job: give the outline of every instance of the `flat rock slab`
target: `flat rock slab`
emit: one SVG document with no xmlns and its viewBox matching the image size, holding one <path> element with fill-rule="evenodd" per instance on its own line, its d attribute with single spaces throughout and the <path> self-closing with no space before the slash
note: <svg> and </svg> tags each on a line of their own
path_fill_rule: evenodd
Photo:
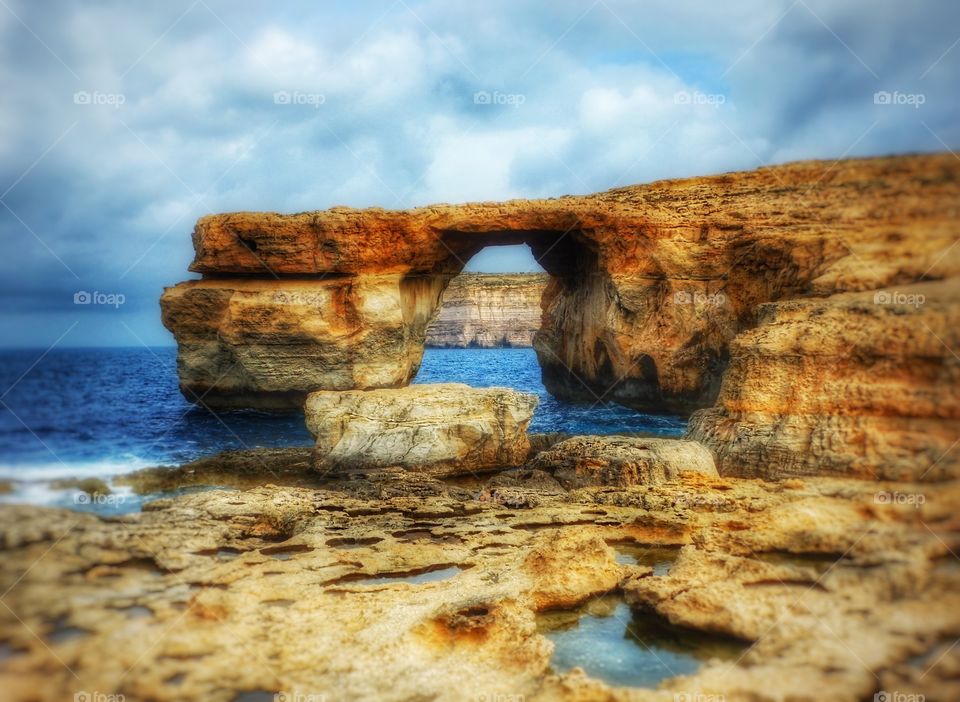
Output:
<svg viewBox="0 0 960 702">
<path fill-rule="evenodd" d="M 319 470 L 374 469 L 395 466 L 442 475 L 462 474 L 518 466 L 526 461 L 530 447 L 527 428 L 538 403 L 538 397 L 505 388 L 476 389 L 462 384 L 428 384 L 396 389 L 315 392 L 308 396 L 305 407 L 307 426 L 316 439 L 314 466 Z"/>
<path fill-rule="evenodd" d="M 673 439 L 641 438 L 618 436 L 579 436 L 565 440 L 538 454 L 531 463 L 531 467 L 549 473 L 567 489 L 603 485 L 624 487 L 633 485 L 662 483 L 677 478 L 681 472 L 696 472 L 711 476 L 718 475 L 711 452 L 698 442 Z"/>
</svg>

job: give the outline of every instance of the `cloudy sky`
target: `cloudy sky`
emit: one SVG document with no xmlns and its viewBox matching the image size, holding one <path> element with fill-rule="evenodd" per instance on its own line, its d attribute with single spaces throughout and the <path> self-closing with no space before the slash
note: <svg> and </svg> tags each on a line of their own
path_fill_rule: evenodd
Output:
<svg viewBox="0 0 960 702">
<path fill-rule="evenodd" d="M 158 297 L 163 286 L 186 279 L 193 220 L 205 213 L 236 210 L 300 211 L 337 205 L 407 207 L 431 203 L 583 193 L 662 178 L 713 173 L 806 158 L 827 158 L 960 148 L 957 88 L 960 70 L 960 6 L 953 0 L 751 0 L 703 1 L 547 0 L 312 2 L 249 2 L 241 0 L 169 0 L 165 2 L 0 0 L 0 238 L 0 344 L 11 346 L 169 344 L 172 340 L 159 323 Z M 486 270 L 525 270 L 531 263 L 524 254 L 487 249 L 471 265 Z M 122 306 L 73 304 L 80 290 L 124 296 Z M 891 93 L 890 104 L 876 104 L 877 91 Z"/>
</svg>

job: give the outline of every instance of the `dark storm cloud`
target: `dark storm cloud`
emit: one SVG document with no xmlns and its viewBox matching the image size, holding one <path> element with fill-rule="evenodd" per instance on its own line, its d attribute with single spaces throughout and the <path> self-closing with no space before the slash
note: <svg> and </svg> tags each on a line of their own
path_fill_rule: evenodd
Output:
<svg viewBox="0 0 960 702">
<path fill-rule="evenodd" d="M 240 209 L 297 211 L 337 205 L 404 207 L 432 202 L 581 193 L 652 179 L 737 169 L 801 158 L 937 150 L 960 143 L 955 87 L 960 63 L 960 11 L 953 2 L 772 1 L 692 2 L 412 2 L 262 4 L 206 0 L 137 5 L 117 0 L 36 3 L 6 0 L 0 8 L 0 193 L 0 233 L 5 247 L 0 262 L 1 325 L 5 344 L 47 346 L 70 328 L 66 343 L 154 343 L 168 339 L 159 326 L 156 300 L 163 286 L 187 277 L 192 221 L 208 212 Z M 73 305 L 78 290 L 124 294 L 125 305 L 112 310 Z M 874 104 L 877 90 L 923 98 L 922 106 Z"/>
</svg>

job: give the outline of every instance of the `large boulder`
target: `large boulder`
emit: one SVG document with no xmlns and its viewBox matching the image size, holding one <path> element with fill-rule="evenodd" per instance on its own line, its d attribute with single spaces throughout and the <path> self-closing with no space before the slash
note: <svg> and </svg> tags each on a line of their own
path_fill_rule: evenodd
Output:
<svg viewBox="0 0 960 702">
<path fill-rule="evenodd" d="M 528 467 L 550 473 L 567 489 L 591 486 L 628 486 L 640 484 L 658 484 L 675 478 L 682 472 L 696 472 L 712 476 L 718 476 L 712 456 L 708 450 L 697 442 L 671 439 L 626 437 L 622 436 L 579 436 L 565 440 L 538 454 Z"/>
<path fill-rule="evenodd" d="M 527 428 L 538 402 L 536 396 L 504 388 L 478 389 L 451 383 L 365 391 L 323 391 L 309 394 L 305 406 L 307 426 L 316 439 L 314 465 L 319 470 L 373 469 L 394 466 L 441 475 L 468 473 L 519 466 L 526 460 L 530 449 Z"/>
</svg>

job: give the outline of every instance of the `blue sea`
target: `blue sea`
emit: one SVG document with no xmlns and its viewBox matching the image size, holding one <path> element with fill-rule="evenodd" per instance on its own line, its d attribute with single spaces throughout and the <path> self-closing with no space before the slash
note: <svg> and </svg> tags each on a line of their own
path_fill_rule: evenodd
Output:
<svg viewBox="0 0 960 702">
<path fill-rule="evenodd" d="M 12 491 L 0 497 L 4 501 L 22 501 L 73 506 L 68 492 L 52 490 L 49 480 L 90 477 L 109 478 L 147 466 L 180 464 L 218 451 L 258 447 L 309 446 L 312 440 L 305 428 L 302 412 L 272 413 L 253 410 L 236 410 L 213 413 L 185 402 L 178 389 L 175 348 L 148 348 L 23 350 L 0 350 L 0 480 L 10 484 Z M 477 387 L 504 386 L 537 394 L 540 400 L 530 431 L 602 434 L 644 431 L 670 436 L 682 434 L 686 423 L 681 418 L 645 415 L 617 405 L 587 405 L 562 402 L 549 395 L 541 383 L 539 367 L 533 349 L 427 349 L 416 383 L 461 382 Z"/>
</svg>

